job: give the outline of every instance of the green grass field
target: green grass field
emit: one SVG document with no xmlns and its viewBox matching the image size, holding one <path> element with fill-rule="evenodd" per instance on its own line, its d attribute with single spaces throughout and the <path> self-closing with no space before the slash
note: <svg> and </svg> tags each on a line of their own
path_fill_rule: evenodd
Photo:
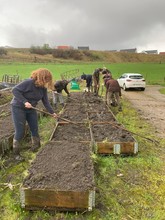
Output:
<svg viewBox="0 0 165 220">
<path fill-rule="evenodd" d="M 80 76 L 83 72 L 87 74 L 92 74 L 95 68 L 102 67 L 106 66 L 109 70 L 110 69 L 114 77 L 114 78 L 118 78 L 122 73 L 127 72 L 137 72 L 142 73 L 146 80 L 147 84 L 156 84 L 165 85 L 165 64 L 153 63 L 112 63 L 114 64 L 108 63 L 84 63 L 78 64 L 80 63 L 74 64 L 47 64 L 43 63 L 23 64 L 18 64 L 14 63 L 12 64 L 0 64 L 0 81 L 2 81 L 2 78 L 4 74 L 12 75 L 19 74 L 21 79 L 23 80 L 24 79 L 29 78 L 31 72 L 36 69 L 41 68 L 46 68 L 50 70 L 53 74 L 54 80 L 57 80 L 61 78 L 61 74 L 67 71 L 72 71 L 70 70 L 78 69 L 79 70 L 79 74 Z"/>
</svg>

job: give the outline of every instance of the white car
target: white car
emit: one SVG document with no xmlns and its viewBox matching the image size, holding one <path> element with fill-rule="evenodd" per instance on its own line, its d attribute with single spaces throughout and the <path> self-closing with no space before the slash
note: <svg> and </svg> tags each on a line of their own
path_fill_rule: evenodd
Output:
<svg viewBox="0 0 165 220">
<path fill-rule="evenodd" d="M 143 91 L 145 90 L 146 84 L 144 77 L 141 74 L 137 73 L 125 73 L 121 75 L 117 80 L 121 88 L 123 88 L 125 91 L 132 88 L 139 89 Z"/>
</svg>

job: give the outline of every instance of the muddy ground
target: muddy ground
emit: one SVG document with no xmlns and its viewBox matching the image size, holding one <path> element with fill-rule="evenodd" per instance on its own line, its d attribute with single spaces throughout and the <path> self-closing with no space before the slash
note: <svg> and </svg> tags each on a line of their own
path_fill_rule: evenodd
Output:
<svg viewBox="0 0 165 220">
<path fill-rule="evenodd" d="M 130 101 L 135 109 L 137 109 L 137 110 L 141 117 L 148 121 L 155 129 L 156 135 L 161 138 L 165 138 L 165 95 L 161 94 L 159 91 L 159 89 L 163 87 L 159 86 L 147 86 L 145 91 L 122 91 L 123 96 Z"/>
</svg>

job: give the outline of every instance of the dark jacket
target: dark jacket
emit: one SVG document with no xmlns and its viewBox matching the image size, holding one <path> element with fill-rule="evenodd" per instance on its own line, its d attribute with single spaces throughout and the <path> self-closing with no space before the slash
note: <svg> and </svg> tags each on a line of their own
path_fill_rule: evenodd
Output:
<svg viewBox="0 0 165 220">
<path fill-rule="evenodd" d="M 11 102 L 12 105 L 17 106 L 23 108 L 25 108 L 25 102 L 29 102 L 34 108 L 37 104 L 41 99 L 43 103 L 48 112 L 52 114 L 54 112 L 49 102 L 47 94 L 47 89 L 42 87 L 37 87 L 35 84 L 33 79 L 27 79 L 15 86 L 12 90 L 12 92 L 14 96 Z"/>
<path fill-rule="evenodd" d="M 119 92 L 120 97 L 121 95 L 121 89 L 117 80 L 112 79 L 109 79 L 105 80 L 105 85 L 108 93 L 108 91 L 115 92 Z"/>
<path fill-rule="evenodd" d="M 57 91 L 59 93 L 63 92 L 61 91 L 64 90 L 69 96 L 69 90 L 68 92 L 67 86 L 69 82 L 70 81 L 64 80 L 60 80 L 56 81 L 54 85 L 55 91 Z"/>
<path fill-rule="evenodd" d="M 88 87 L 92 86 L 92 75 L 90 74 L 83 74 L 81 77 L 81 79 L 86 80 L 86 87 Z"/>
</svg>

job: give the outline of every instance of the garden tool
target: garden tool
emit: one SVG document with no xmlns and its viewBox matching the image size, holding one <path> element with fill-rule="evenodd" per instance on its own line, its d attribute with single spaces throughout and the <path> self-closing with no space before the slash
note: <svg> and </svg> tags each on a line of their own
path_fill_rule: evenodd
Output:
<svg viewBox="0 0 165 220">
<path fill-rule="evenodd" d="M 46 112 L 42 110 L 35 107 L 32 107 L 32 109 L 36 109 L 35 110 L 48 115 L 52 117 L 52 114 L 48 112 Z M 58 115 L 57 114 L 57 118 L 61 119 L 67 122 L 78 125 L 76 122 L 73 122 Z"/>
</svg>

